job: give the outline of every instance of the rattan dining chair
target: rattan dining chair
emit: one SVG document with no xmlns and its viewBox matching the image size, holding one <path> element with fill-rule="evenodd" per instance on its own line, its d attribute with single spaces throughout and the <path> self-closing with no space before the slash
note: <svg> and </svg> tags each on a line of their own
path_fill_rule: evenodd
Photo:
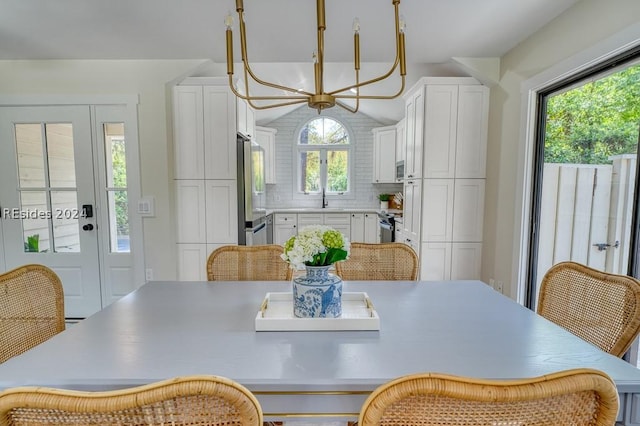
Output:
<svg viewBox="0 0 640 426">
<path fill-rule="evenodd" d="M 534 378 L 511 380 L 484 380 L 433 373 L 416 374 L 402 377 L 380 386 L 365 401 L 359 415 L 359 426 L 399 425 L 410 426 L 507 425 L 523 425 L 550 426 L 569 425 L 576 426 L 615 425 L 619 403 L 615 384 L 605 373 L 590 369 L 574 369 Z"/>
<path fill-rule="evenodd" d="M 271 281 L 292 280 L 292 271 L 288 264 L 281 257 L 284 251 L 282 246 L 274 244 L 253 246 L 231 245 L 223 246 L 216 249 L 209 255 L 207 262 L 207 276 L 209 281 L 249 281 L 258 280 Z"/>
<path fill-rule="evenodd" d="M 0 275 L 0 363 L 24 352 L 54 336 L 65 329 L 64 298 L 62 283 L 56 273 L 44 265 L 30 264 L 11 270 Z"/>
<path fill-rule="evenodd" d="M 21 387 L 9 389 L 0 394 L 0 426 L 20 425 L 25 426 L 53 425 L 62 426 L 90 425 L 94 426 L 105 425 L 179 425 L 262 426 L 263 416 L 261 406 L 253 394 L 240 384 L 226 378 L 214 376 L 184 376 L 136 387 L 111 391 L 94 392 L 65 390 L 39 387 Z"/>
<path fill-rule="evenodd" d="M 572 333 L 605 351 L 619 357 L 624 355 L 640 331 L 640 281 L 629 276 L 606 273 L 578 263 L 569 261 L 559 263 L 550 268 L 543 278 L 540 289 L 537 310 L 538 314 L 563 327 Z"/>
<path fill-rule="evenodd" d="M 344 280 L 416 280 L 418 273 L 418 258 L 414 250 L 406 244 L 394 242 L 388 243 L 367 243 L 351 242 L 348 260 L 335 263 L 336 274 Z"/>
</svg>

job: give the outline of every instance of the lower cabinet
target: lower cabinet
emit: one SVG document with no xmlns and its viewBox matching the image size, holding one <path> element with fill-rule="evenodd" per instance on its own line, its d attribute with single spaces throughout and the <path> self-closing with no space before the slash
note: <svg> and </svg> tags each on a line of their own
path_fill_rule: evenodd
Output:
<svg viewBox="0 0 640 426">
<path fill-rule="evenodd" d="M 479 279 L 481 272 L 482 248 L 482 243 L 461 243 L 439 242 L 424 242 L 421 248 L 421 259 L 420 280 L 454 280 Z"/>
<path fill-rule="evenodd" d="M 372 212 L 365 213 L 351 213 L 350 222 L 350 241 L 353 242 L 376 243 L 380 243 L 380 234 L 377 214 Z"/>
<path fill-rule="evenodd" d="M 276 213 L 274 216 L 274 244 L 284 245 L 291 237 L 297 234 L 297 214 L 286 214 Z"/>
</svg>

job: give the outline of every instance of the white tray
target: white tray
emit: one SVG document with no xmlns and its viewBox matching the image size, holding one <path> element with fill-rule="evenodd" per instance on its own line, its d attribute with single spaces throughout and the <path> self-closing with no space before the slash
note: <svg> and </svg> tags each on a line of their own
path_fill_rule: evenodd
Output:
<svg viewBox="0 0 640 426">
<path fill-rule="evenodd" d="M 298 318 L 293 316 L 293 307 L 292 292 L 271 292 L 266 294 L 265 298 L 255 318 L 255 331 L 330 331 L 365 330 L 374 331 L 380 329 L 380 319 L 366 292 L 343 292 L 342 297 L 342 316 L 338 318 Z"/>
</svg>

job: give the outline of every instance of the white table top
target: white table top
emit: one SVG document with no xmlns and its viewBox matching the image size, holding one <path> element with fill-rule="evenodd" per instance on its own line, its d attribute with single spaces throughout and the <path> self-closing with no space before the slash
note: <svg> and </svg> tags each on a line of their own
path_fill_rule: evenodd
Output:
<svg viewBox="0 0 640 426">
<path fill-rule="evenodd" d="M 37 347 L 0 365 L 0 389 L 21 385 L 36 385 L 95 390 L 122 388 L 187 374 L 214 374 L 231 378 L 254 390 L 370 390 L 395 377 L 416 372 L 431 371 L 486 378 L 520 378 L 541 375 L 568 368 L 589 367 L 603 370 L 613 378 L 621 393 L 640 393 L 640 371 L 624 361 L 603 352 L 477 281 L 421 282 L 352 282 L 344 283 L 344 291 L 367 291 L 380 316 L 381 331 L 255 332 L 253 320 L 267 291 L 288 291 L 290 283 L 262 282 L 210 283 L 196 282 L 152 282 Z"/>
</svg>

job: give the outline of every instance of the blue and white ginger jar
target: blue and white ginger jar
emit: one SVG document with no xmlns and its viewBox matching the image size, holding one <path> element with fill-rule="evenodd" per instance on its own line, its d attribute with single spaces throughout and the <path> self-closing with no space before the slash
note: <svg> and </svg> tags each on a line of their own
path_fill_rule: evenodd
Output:
<svg viewBox="0 0 640 426">
<path fill-rule="evenodd" d="M 341 278 L 328 272 L 330 266 L 306 266 L 306 276 L 297 277 L 293 279 L 293 308 L 295 317 L 304 318 L 336 318 L 341 316 L 342 312 L 342 291 L 343 283 Z"/>
</svg>

